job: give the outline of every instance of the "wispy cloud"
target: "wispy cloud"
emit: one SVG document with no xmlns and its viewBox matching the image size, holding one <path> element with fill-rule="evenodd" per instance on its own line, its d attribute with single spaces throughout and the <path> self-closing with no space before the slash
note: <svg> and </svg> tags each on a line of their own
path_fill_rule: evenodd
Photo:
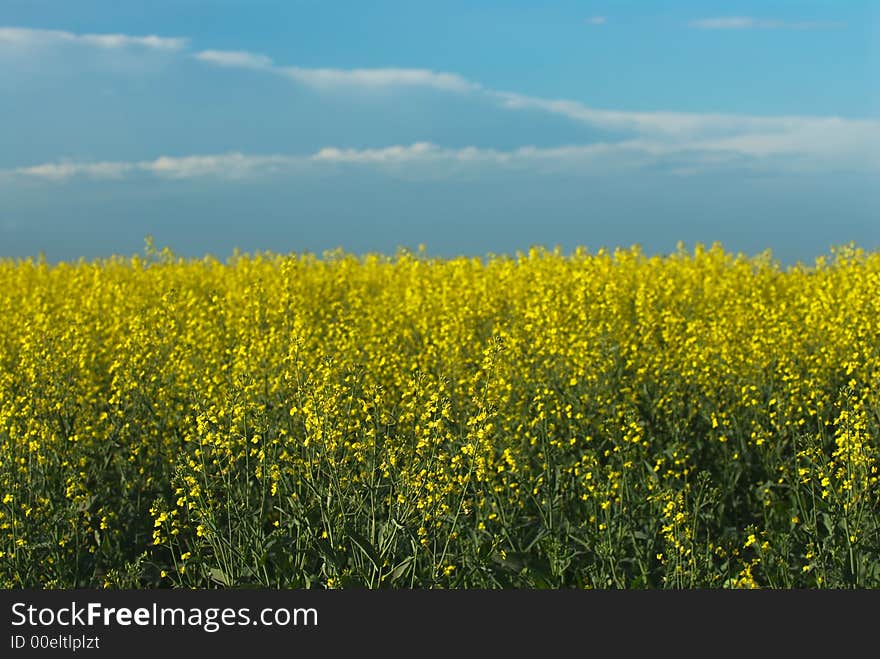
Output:
<svg viewBox="0 0 880 659">
<path fill-rule="evenodd" d="M 601 130 L 635 135 L 667 144 L 689 145 L 716 150 L 731 150 L 754 156 L 773 154 L 802 154 L 825 158 L 834 157 L 834 163 L 849 160 L 852 166 L 863 164 L 877 165 L 880 155 L 880 121 L 847 119 L 836 117 L 817 117 L 791 116 L 769 117 L 712 113 L 637 112 L 596 109 L 570 100 L 550 100 L 512 93 L 491 92 L 502 105 L 510 109 L 539 111 L 556 114 Z"/>
<path fill-rule="evenodd" d="M 238 68 L 269 71 L 301 84 L 325 88 L 353 87 L 364 88 L 426 87 L 444 91 L 459 92 L 474 91 L 480 89 L 480 85 L 455 74 L 418 68 L 358 68 L 350 69 L 328 68 L 309 68 L 294 66 L 278 66 L 266 55 L 245 51 L 204 50 L 195 54 L 195 58 L 205 63 L 228 68 Z"/>
<path fill-rule="evenodd" d="M 365 68 L 349 69 L 284 67 L 280 72 L 290 79 L 310 85 L 323 87 L 352 86 L 374 88 L 385 88 L 398 86 L 419 87 L 428 87 L 444 91 L 461 92 L 478 90 L 481 86 L 456 74 L 411 68 Z"/>
<path fill-rule="evenodd" d="M 58 183 L 78 178 L 96 180 L 114 180 L 143 175 L 167 179 L 198 179 L 251 180 L 294 170 L 319 172 L 334 165 L 395 169 L 406 164 L 406 172 L 419 174 L 413 167 L 423 166 L 421 173 L 439 173 L 437 166 L 446 166 L 441 172 L 447 174 L 473 167 L 499 167 L 530 168 L 540 171 L 566 169 L 583 173 L 594 171 L 607 171 L 609 167 L 631 167 L 645 164 L 645 158 L 656 158 L 668 155 L 674 150 L 668 146 L 636 141 L 617 143 L 601 143 L 552 147 L 526 146 L 511 150 L 500 150 L 470 146 L 459 148 L 445 148 L 429 142 L 360 149 L 327 147 L 310 154 L 251 154 L 233 153 L 183 156 L 179 157 L 162 156 L 154 160 L 91 162 L 64 161 L 0 171 L 4 178 L 19 177 L 53 183 Z"/>
<path fill-rule="evenodd" d="M 416 160 L 434 159 L 438 157 L 449 157 L 452 152 L 448 150 L 443 150 L 430 142 L 420 142 L 410 145 L 397 145 L 376 149 L 341 149 L 333 147 L 327 147 L 310 156 L 310 160 L 317 162 L 352 163 L 385 163 L 406 162 Z"/>
<path fill-rule="evenodd" d="M 517 111 L 532 111 L 553 114 L 609 132 L 619 133 L 619 140 L 647 140 L 679 153 L 700 150 L 731 152 L 744 157 L 766 157 L 771 154 L 805 158 L 811 154 L 827 163 L 851 162 L 852 167 L 877 160 L 869 150 L 878 146 L 880 122 L 829 117 L 771 117 L 732 115 L 716 113 L 636 112 L 594 108 L 578 102 L 564 99 L 550 99 L 491 89 L 457 74 L 435 72 L 423 69 L 342 69 L 283 67 L 275 64 L 267 56 L 251 53 L 220 51 L 203 51 L 199 59 L 216 65 L 271 70 L 299 83 L 317 87 L 359 87 L 366 88 L 422 86 L 445 92 L 474 93 L 493 100 L 502 108 Z M 334 159 L 389 160 L 404 158 L 434 158 L 439 154 L 432 148 L 416 154 L 411 146 L 402 151 L 331 152 Z M 748 22 L 755 19 L 730 19 Z"/>
<path fill-rule="evenodd" d="M 840 22 L 814 21 L 805 21 L 795 22 L 765 19 L 743 16 L 720 17 L 706 18 L 694 20 L 688 23 L 689 27 L 698 29 L 719 30 L 764 29 L 792 29 L 809 30 L 832 29 L 846 27 L 846 23 Z"/>
<path fill-rule="evenodd" d="M 265 55 L 244 51 L 203 50 L 193 56 L 200 61 L 223 67 L 232 68 L 259 69 L 267 69 L 271 70 L 274 66 L 272 59 Z"/>
<path fill-rule="evenodd" d="M 84 162 L 65 161 L 61 162 L 45 163 L 37 165 L 8 170 L 4 173 L 51 181 L 60 181 L 79 176 L 97 179 L 118 179 L 138 168 L 135 163 L 121 162 Z"/>
<path fill-rule="evenodd" d="M 595 16 L 588 18 L 586 22 L 587 24 L 597 26 L 606 24 L 607 20 L 605 16 Z"/>
<path fill-rule="evenodd" d="M 245 179 L 275 173 L 289 168 L 303 160 L 297 156 L 281 155 L 248 155 L 235 152 L 225 154 L 176 157 L 163 156 L 151 161 L 138 163 L 137 168 L 163 178 L 181 179 L 209 177 L 231 179 Z"/>
<path fill-rule="evenodd" d="M 391 165 L 408 162 L 428 162 L 442 160 L 471 159 L 479 152 L 472 148 L 457 150 L 443 149 L 426 141 L 407 145 L 399 145 L 370 149 L 342 149 L 335 147 L 327 147 L 310 154 L 245 154 L 237 152 L 218 154 L 175 156 L 161 156 L 153 160 L 92 162 L 72 161 L 54 162 L 0 171 L 4 177 L 21 177 L 49 182 L 62 182 L 76 178 L 99 180 L 108 180 L 147 175 L 167 179 L 189 179 L 210 178 L 232 180 L 252 179 L 304 167 L 318 167 L 337 164 L 372 165 Z"/>
<path fill-rule="evenodd" d="M 161 156 L 153 160 L 86 162 L 70 160 L 5 170 L 4 174 L 54 182 L 59 182 L 74 178 L 97 179 L 121 179 L 132 175 L 145 174 L 168 179 L 218 178 L 229 179 L 245 179 L 282 171 L 305 161 L 304 157 L 284 155 L 249 155 L 233 152 L 224 154 L 192 155 L 179 157 Z"/>
<path fill-rule="evenodd" d="M 310 155 L 248 155 L 239 153 L 175 157 L 165 156 L 152 161 L 122 162 L 54 162 L 6 171 L 4 175 L 59 182 L 75 177 L 107 179 L 146 174 L 166 178 L 224 177 L 244 179 L 311 164 L 383 164 L 428 162 L 487 163 L 584 163 L 593 158 L 606 158 L 609 162 L 656 163 L 658 158 L 690 158 L 695 167 L 729 163 L 746 164 L 785 158 L 779 167 L 848 168 L 880 168 L 880 121 L 843 119 L 835 117 L 767 117 L 706 113 L 638 112 L 594 108 L 573 100 L 550 99 L 492 89 L 457 74 L 417 68 L 308 68 L 278 65 L 267 55 L 246 51 L 204 50 L 188 54 L 207 65 L 267 72 L 304 85 L 320 88 L 388 89 L 422 87 L 445 93 L 466 93 L 491 101 L 504 110 L 552 114 L 596 128 L 606 134 L 608 142 L 543 149 L 529 146 L 511 152 L 477 148 L 447 149 L 425 142 L 372 149 L 344 149 L 329 147 Z M 75 42 L 106 49 L 129 45 L 176 51 L 186 48 L 186 40 L 122 35 L 76 35 L 66 32 L 0 28 L 0 43 L 22 43 Z M 771 26 L 752 18 L 732 17 L 721 19 L 703 19 L 697 27 L 708 29 L 740 29 Z"/>
<path fill-rule="evenodd" d="M 457 74 L 420 68 L 387 67 L 383 68 L 312 68 L 293 66 L 279 66 L 269 56 L 256 52 L 207 49 L 188 54 L 193 58 L 206 64 L 220 67 L 267 71 L 297 83 L 324 89 L 354 88 L 361 89 L 387 89 L 407 87 L 421 87 L 447 92 L 469 92 L 479 90 L 481 86 Z M 123 34 L 79 34 L 67 31 L 34 29 L 14 27 L 0 27 L 0 51 L 25 52 L 64 46 L 81 46 L 103 50 L 124 49 L 141 49 L 174 53 L 188 50 L 189 39 L 154 36 L 138 36 Z"/>
<path fill-rule="evenodd" d="M 789 119 L 770 119 L 759 117 L 705 113 L 643 112 L 597 109 L 575 101 L 561 99 L 548 99 L 515 93 L 492 91 L 486 92 L 507 109 L 539 111 L 558 115 L 605 130 L 635 133 L 646 135 L 686 138 L 692 138 L 707 134 L 747 132 L 770 128 Z"/>
<path fill-rule="evenodd" d="M 527 146 L 506 150 L 469 146 L 458 148 L 445 148 L 429 142 L 393 146 L 377 149 L 348 149 L 326 148 L 311 156 L 309 160 L 314 163 L 334 164 L 384 169 L 391 173 L 408 177 L 430 176 L 453 176 L 457 174 L 488 170 L 527 171 L 535 174 L 564 173 L 580 175 L 589 175 L 619 171 L 641 167 L 670 155 L 668 147 L 635 141 L 566 145 L 550 147 Z"/>
<path fill-rule="evenodd" d="M 709 113 L 637 112 L 594 108 L 578 102 L 564 99 L 549 99 L 517 93 L 493 90 L 457 74 L 435 72 L 423 69 L 397 69 L 393 68 L 357 69 L 279 67 L 267 56 L 253 53 L 230 51 L 203 51 L 196 56 L 203 61 L 220 66 L 270 70 L 299 83 L 321 88 L 340 87 L 384 88 L 412 86 L 429 87 L 439 91 L 479 94 L 494 101 L 507 110 L 532 111 L 553 114 L 606 131 L 667 142 L 692 143 L 701 140 L 728 140 L 717 144 L 730 144 L 756 155 L 766 144 L 789 145 L 790 150 L 801 140 L 813 140 L 813 146 L 804 143 L 803 150 L 809 152 L 819 143 L 842 150 L 860 151 L 860 144 L 876 143 L 878 122 L 819 117 L 763 117 Z"/>
<path fill-rule="evenodd" d="M 15 27 L 0 27 L 0 45 L 16 48 L 29 49 L 62 45 L 80 45 L 106 49 L 116 49 L 134 47 L 163 51 L 180 51 L 187 47 L 188 40 L 184 38 L 161 37 L 156 35 L 136 36 L 125 34 L 76 34 L 68 31 L 34 29 Z"/>
<path fill-rule="evenodd" d="M 547 147 L 525 146 L 510 150 L 502 150 L 470 146 L 452 149 L 425 142 L 374 149 L 343 149 L 327 147 L 308 157 L 310 162 L 370 165 L 383 165 L 452 162 L 462 165 L 475 164 L 533 167 L 546 171 L 565 169 L 570 172 L 589 173 L 661 165 L 678 168 L 688 166 L 694 169 L 720 167 L 760 168 L 770 162 L 780 171 L 789 171 L 854 166 L 864 169 L 880 170 L 880 122 L 868 122 L 856 126 L 833 121 L 806 123 L 788 132 L 744 133 L 722 136 L 696 136 L 673 140 L 643 136 L 621 140 Z"/>
<path fill-rule="evenodd" d="M 525 146 L 510 150 L 502 150 L 469 146 L 455 149 L 442 147 L 429 142 L 420 142 L 409 145 L 397 145 L 376 149 L 341 149 L 330 147 L 322 149 L 308 159 L 317 162 L 382 165 L 386 164 L 445 161 L 466 164 L 480 164 L 509 165 L 545 162 L 572 163 L 576 161 L 596 160 L 617 153 L 638 151 L 658 155 L 668 149 L 634 141 L 615 143 L 599 143 L 550 147 Z"/>
<path fill-rule="evenodd" d="M 449 175 L 479 167 L 525 169 L 538 173 L 547 172 L 588 175 L 658 166 L 671 173 L 694 173 L 722 168 L 785 171 L 824 171 L 840 168 L 857 168 L 861 171 L 880 171 L 880 122 L 847 123 L 840 120 L 816 120 L 791 125 L 788 130 L 742 132 L 725 135 L 695 135 L 673 139 L 643 136 L 616 141 L 546 147 L 528 146 L 507 150 L 475 147 L 447 148 L 428 142 L 363 149 L 326 147 L 310 154 L 252 154 L 234 153 L 159 157 L 153 160 L 90 162 L 64 161 L 0 171 L 1 178 L 23 178 L 57 183 L 76 178 L 110 180 L 138 176 L 151 176 L 164 179 L 218 179 L 244 181 L 292 172 L 320 172 L 330 166 L 374 167 L 408 175 Z"/>
</svg>

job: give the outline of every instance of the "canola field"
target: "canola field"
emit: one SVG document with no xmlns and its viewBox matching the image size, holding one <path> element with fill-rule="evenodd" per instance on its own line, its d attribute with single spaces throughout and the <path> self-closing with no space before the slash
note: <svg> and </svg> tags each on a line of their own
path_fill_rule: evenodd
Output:
<svg viewBox="0 0 880 659">
<path fill-rule="evenodd" d="M 565 253 L 537 248 L 512 256 L 438 259 L 404 249 L 393 255 L 237 253 L 227 260 L 184 258 L 150 247 L 141 256 L 52 264 L 39 260 L 0 260 L 0 586 L 50 588 L 276 587 L 281 588 L 877 588 L 880 578 L 880 255 L 844 245 L 809 264 L 782 268 L 769 253 L 748 257 L 700 245 L 662 256 L 647 256 L 638 248 Z"/>
</svg>

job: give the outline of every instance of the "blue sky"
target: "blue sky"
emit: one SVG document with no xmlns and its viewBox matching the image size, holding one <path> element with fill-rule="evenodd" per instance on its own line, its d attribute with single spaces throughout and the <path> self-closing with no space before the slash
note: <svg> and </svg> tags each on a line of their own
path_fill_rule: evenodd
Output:
<svg viewBox="0 0 880 659">
<path fill-rule="evenodd" d="M 357 254 L 423 245 L 434 255 L 514 253 L 534 245 L 572 249 L 641 245 L 649 254 L 673 251 L 676 245 L 719 242 L 732 252 L 756 253 L 769 248 L 782 262 L 808 261 L 850 240 L 868 249 L 880 249 L 880 3 L 874 1 L 655 2 L 515 1 L 156 0 L 123 3 L 104 0 L 3 0 L 0 8 L 0 257 L 91 258 L 142 251 L 146 235 L 182 254 L 228 256 L 232 251 L 317 252 L 338 247 Z"/>
</svg>

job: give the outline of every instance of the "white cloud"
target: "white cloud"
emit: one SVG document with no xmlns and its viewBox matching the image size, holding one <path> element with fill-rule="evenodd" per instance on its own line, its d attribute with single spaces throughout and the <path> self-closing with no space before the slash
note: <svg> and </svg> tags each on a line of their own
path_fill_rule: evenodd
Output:
<svg viewBox="0 0 880 659">
<path fill-rule="evenodd" d="M 124 34 L 76 34 L 71 32 L 56 30 L 46 30 L 12 27 L 0 27 L 0 45 L 22 49 L 30 49 L 63 45 L 77 45 L 94 47 L 104 49 L 115 49 L 135 47 L 164 51 L 178 51 L 187 47 L 188 39 L 161 37 L 155 35 L 135 36 Z"/>
<path fill-rule="evenodd" d="M 606 24 L 607 20 L 605 16 L 594 16 L 585 21 L 590 25 L 602 25 Z"/>
<path fill-rule="evenodd" d="M 137 168 L 135 163 L 119 162 L 105 162 L 87 163 L 70 161 L 52 163 L 46 163 L 34 166 L 18 168 L 11 172 L 27 177 L 55 181 L 61 181 L 76 176 L 98 179 L 118 179 Z"/>
<path fill-rule="evenodd" d="M 480 85 L 472 82 L 456 74 L 437 72 L 425 69 L 393 68 L 366 68 L 348 69 L 283 67 L 279 72 L 288 78 L 311 86 L 326 87 L 352 86 L 366 88 L 411 87 L 428 87 L 444 91 L 457 92 L 474 91 L 480 89 Z"/>
<path fill-rule="evenodd" d="M 210 177 L 232 179 L 244 179 L 273 173 L 284 170 L 301 161 L 301 157 L 282 155 L 247 155 L 239 153 L 176 157 L 162 156 L 153 161 L 137 163 L 137 169 L 165 178 L 182 179 Z"/>
<path fill-rule="evenodd" d="M 441 164 L 462 165 L 528 166 L 542 163 L 561 165 L 603 160 L 602 165 L 607 166 L 607 157 L 622 153 L 650 153 L 651 146 L 636 143 L 575 145 L 547 148 L 528 146 L 508 151 L 481 148 L 470 146 L 454 149 L 441 147 L 430 142 L 418 142 L 408 145 L 393 145 L 381 148 L 349 149 L 327 147 L 309 155 L 259 155 L 236 153 L 182 156 L 178 157 L 162 156 L 154 160 L 102 162 L 95 163 L 70 161 L 43 164 L 0 172 L 4 174 L 52 182 L 62 182 L 73 178 L 110 179 L 146 175 L 169 179 L 188 179 L 211 178 L 245 180 L 296 169 L 319 168 L 334 165 L 380 167 L 400 165 L 432 165 Z"/>
<path fill-rule="evenodd" d="M 454 149 L 444 148 L 429 142 L 420 142 L 407 146 L 397 145 L 380 149 L 346 149 L 324 148 L 312 157 L 313 160 L 367 164 L 379 164 L 405 162 L 455 161 L 461 163 L 490 163 L 506 165 L 535 163 L 540 161 L 549 162 L 556 161 L 561 163 L 599 159 L 615 152 L 635 151 L 650 152 L 650 145 L 632 141 L 618 143 L 599 143 L 550 147 L 525 146 L 510 150 L 502 150 L 469 146 Z"/>
<path fill-rule="evenodd" d="M 195 58 L 206 63 L 229 68 L 239 68 L 271 71 L 290 80 L 314 87 L 330 88 L 347 87 L 371 88 L 412 87 L 424 87 L 451 92 L 478 91 L 482 86 L 456 74 L 417 68 L 359 68 L 349 69 L 327 68 L 311 68 L 292 66 L 278 66 L 266 55 L 245 51 L 204 50 L 194 54 Z"/>
<path fill-rule="evenodd" d="M 204 63 L 222 67 L 270 71 L 289 79 L 307 85 L 326 88 L 341 87 L 376 88 L 409 87 L 425 87 L 450 92 L 478 91 L 482 86 L 456 74 L 420 68 L 311 68 L 292 66 L 282 67 L 275 64 L 271 58 L 265 55 L 247 51 L 203 50 L 192 54 L 194 58 Z M 135 47 L 166 51 L 181 51 L 188 47 L 188 39 L 160 37 L 155 35 L 137 36 L 122 34 L 77 34 L 65 31 L 6 27 L 0 27 L 0 46 L 6 45 L 18 49 L 30 49 L 63 45 L 80 45 L 107 50 Z"/>
<path fill-rule="evenodd" d="M 456 74 L 436 72 L 424 69 L 379 68 L 375 69 L 348 69 L 281 67 L 274 65 L 269 57 L 252 53 L 227 51 L 204 51 L 197 56 L 204 61 L 220 65 L 256 69 L 269 69 L 299 83 L 322 88 L 345 87 L 379 88 L 424 86 L 440 91 L 478 93 L 493 100 L 506 109 L 550 113 L 592 126 L 600 130 L 619 133 L 618 139 L 627 139 L 625 151 L 630 152 L 637 139 L 642 145 L 651 144 L 654 152 L 661 145 L 668 151 L 679 153 L 700 152 L 729 153 L 748 158 L 763 158 L 772 155 L 804 158 L 815 157 L 827 162 L 849 163 L 854 167 L 877 162 L 870 150 L 877 142 L 880 122 L 820 117 L 767 117 L 707 113 L 639 112 L 597 109 L 572 100 L 542 98 L 490 89 Z M 410 146 L 358 151 L 331 149 L 316 154 L 315 160 L 342 162 L 391 162 L 448 158 L 448 154 L 439 152 L 435 146 L 421 143 Z M 705 27 L 770 27 L 770 23 L 744 17 L 733 17 L 724 19 L 706 19 Z M 597 24 L 604 22 L 604 17 L 598 16 L 589 20 Z M 504 160 L 509 154 L 492 158 Z M 480 153 L 479 158 L 486 159 L 486 153 Z M 807 24 L 786 24 L 793 27 Z"/>
<path fill-rule="evenodd" d="M 547 147 L 529 146 L 508 150 L 475 147 L 445 148 L 429 142 L 362 149 L 327 147 L 310 154 L 248 154 L 236 153 L 159 157 L 154 160 L 103 162 L 96 163 L 67 161 L 0 171 L 0 178 L 22 177 L 50 182 L 62 182 L 72 178 L 107 179 L 142 176 L 181 180 L 198 179 L 248 180 L 295 171 L 321 172 L 323 167 L 338 165 L 378 168 L 409 175 L 447 175 L 483 167 L 588 175 L 660 166 L 671 172 L 689 173 L 731 167 L 761 170 L 770 167 L 775 171 L 820 171 L 858 167 L 863 171 L 880 169 L 880 122 L 866 122 L 862 125 L 834 119 L 794 126 L 793 130 L 671 140 L 654 137 L 639 137 L 620 141 Z"/>
<path fill-rule="evenodd" d="M 519 110 L 535 110 L 559 115 L 606 130 L 644 134 L 689 137 L 721 130 L 731 131 L 756 130 L 777 120 L 756 117 L 733 115 L 665 112 L 638 112 L 596 109 L 571 100 L 552 100 L 513 93 L 491 91 L 487 93 L 498 101 L 505 108 Z"/>
<path fill-rule="evenodd" d="M 875 155 L 880 147 L 880 139 L 854 152 L 832 139 L 809 141 L 802 135 L 746 135 L 728 138 L 669 141 L 639 138 L 614 142 L 602 142 L 549 147 L 527 146 L 505 151 L 471 146 L 455 149 L 444 148 L 425 142 L 407 146 L 397 145 L 380 149 L 346 149 L 326 148 L 311 157 L 312 161 L 379 167 L 406 164 L 408 173 L 418 166 L 430 166 L 446 173 L 476 166 L 528 170 L 538 173 L 603 174 L 659 166 L 667 170 L 692 173 L 730 167 L 760 170 L 770 166 L 777 171 L 821 171 L 826 168 L 847 166 L 853 163 L 853 153 L 864 158 L 865 165 L 880 169 L 880 160 Z M 852 134 L 852 147 L 858 135 Z"/>
<path fill-rule="evenodd" d="M 376 163 L 399 162 L 438 156 L 442 152 L 434 145 L 427 142 L 420 142 L 407 146 L 398 145 L 377 149 L 341 149 L 333 147 L 323 148 L 310 157 L 313 161 L 362 163 Z"/>
<path fill-rule="evenodd" d="M 249 155 L 237 153 L 175 157 L 164 156 L 152 161 L 122 162 L 55 162 L 0 172 L 0 174 L 58 182 L 75 177 L 110 179 L 136 174 L 178 179 L 213 177 L 246 179 L 300 166 L 337 163 L 391 165 L 398 163 L 580 163 L 599 158 L 631 163 L 651 163 L 663 158 L 691 159 L 694 166 L 716 166 L 720 163 L 752 163 L 786 158 L 780 167 L 880 168 L 880 121 L 843 119 L 834 117 L 765 117 L 709 113 L 635 112 L 594 108 L 575 101 L 537 97 L 487 88 L 458 74 L 415 68 L 306 68 L 277 65 L 266 55 L 245 51 L 202 50 L 189 55 L 208 65 L 267 71 L 296 82 L 320 88 L 360 88 L 373 89 L 423 87 L 449 93 L 472 93 L 507 110 L 549 113 L 592 126 L 617 141 L 550 148 L 526 147 L 510 151 L 474 148 L 444 149 L 428 142 L 369 149 L 344 149 L 329 147 L 311 155 Z M 132 46 L 174 51 L 186 48 L 186 40 L 149 36 L 75 34 L 61 31 L 0 28 L 0 44 L 25 44 L 77 43 L 104 50 Z M 744 16 L 697 20 L 692 25 L 706 29 L 739 29 L 777 26 L 777 22 L 766 22 Z"/>
<path fill-rule="evenodd" d="M 717 30 L 748 29 L 829 29 L 845 27 L 846 23 L 838 22 L 806 21 L 800 22 L 791 22 L 742 16 L 731 16 L 727 17 L 717 17 L 694 20 L 688 23 L 689 27 L 700 29 Z"/>
<path fill-rule="evenodd" d="M 265 55 L 242 51 L 203 50 L 197 53 L 193 56 L 198 60 L 223 67 L 234 68 L 257 69 L 272 69 L 274 65 L 272 59 Z"/>
<path fill-rule="evenodd" d="M 234 152 L 222 154 L 182 156 L 184 157 L 160 156 L 154 160 L 136 161 L 81 162 L 71 160 L 8 170 L 4 173 L 35 179 L 58 182 L 74 178 L 101 179 L 117 179 L 136 174 L 150 174 L 161 178 L 174 179 L 211 178 L 244 179 L 281 171 L 303 161 L 303 157 L 282 155 L 248 155 Z"/>
<path fill-rule="evenodd" d="M 880 152 L 880 121 L 844 119 L 836 117 L 810 117 L 792 116 L 768 117 L 711 113 L 633 112 L 595 109 L 573 101 L 544 99 L 501 92 L 491 92 L 508 109 L 533 110 L 557 114 L 602 130 L 632 134 L 666 144 L 704 149 L 734 151 L 748 156 L 785 155 L 814 156 L 818 167 L 832 157 L 837 162 L 849 161 L 851 166 L 876 166 Z"/>
</svg>

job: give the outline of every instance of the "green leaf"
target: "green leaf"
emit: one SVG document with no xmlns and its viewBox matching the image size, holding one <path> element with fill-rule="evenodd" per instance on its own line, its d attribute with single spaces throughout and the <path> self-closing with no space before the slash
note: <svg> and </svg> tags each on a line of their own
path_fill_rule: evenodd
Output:
<svg viewBox="0 0 880 659">
<path fill-rule="evenodd" d="M 374 548 L 368 540 L 353 530 L 349 530 L 348 534 L 353 543 L 367 556 L 372 563 L 375 569 L 379 569 L 381 564 L 381 560 Z"/>
<path fill-rule="evenodd" d="M 395 582 L 403 576 L 407 571 L 410 566 L 414 561 L 414 557 L 410 556 L 393 568 L 389 578 L 391 583 Z"/>
<path fill-rule="evenodd" d="M 209 575 L 212 581 L 217 583 L 226 587 L 231 587 L 234 582 L 221 568 L 211 568 L 209 571 Z"/>
</svg>

